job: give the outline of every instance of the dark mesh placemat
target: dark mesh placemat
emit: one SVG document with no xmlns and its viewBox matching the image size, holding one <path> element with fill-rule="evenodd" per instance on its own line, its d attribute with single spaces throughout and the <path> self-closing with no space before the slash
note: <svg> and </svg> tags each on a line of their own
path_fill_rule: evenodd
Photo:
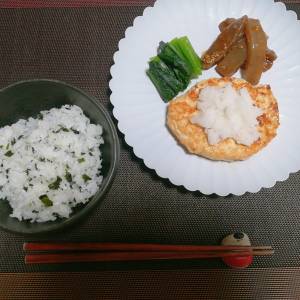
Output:
<svg viewBox="0 0 300 300">
<path fill-rule="evenodd" d="M 269 244 L 275 246 L 276 254 L 272 257 L 256 259 L 252 267 L 272 267 L 299 266 L 300 192 L 300 173 L 294 174 L 286 181 L 256 194 L 246 194 L 240 197 L 206 197 L 197 192 L 193 193 L 177 187 L 160 178 L 133 155 L 132 149 L 125 144 L 122 134 L 119 134 L 121 145 L 121 155 L 119 171 L 110 191 L 103 202 L 86 220 L 65 232 L 58 233 L 34 239 L 115 241 L 211 244 L 216 244 L 225 234 L 241 229 L 249 234 L 254 244 Z M 108 86 L 112 57 L 125 30 L 143 10 L 141 6 L 111 7 L 94 8 L 0 9 L 0 88 L 18 80 L 34 78 L 49 78 L 62 80 L 81 88 L 101 101 L 111 113 L 112 107 L 109 103 L 110 92 Z M 54 270 L 91 270 L 153 268 L 171 268 L 224 267 L 218 260 L 193 262 L 136 263 L 93 264 L 61 266 L 25 266 L 23 262 L 22 244 L 28 238 L 0 231 L 0 272 L 20 272 Z M 287 7 L 300 11 L 295 4 Z"/>
<path fill-rule="evenodd" d="M 248 300 L 258 299 L 267 300 L 295 300 L 300 298 L 300 268 L 261 269 L 251 269 L 246 270 L 215 270 L 199 269 L 194 271 L 186 270 L 174 271 L 156 270 L 85 272 L 67 272 L 27 273 L 0 273 L 0 287 L 2 299 L 28 299 L 32 300 L 39 299 L 134 299 L 140 300 L 145 299 L 184 300 L 193 299 Z"/>
</svg>

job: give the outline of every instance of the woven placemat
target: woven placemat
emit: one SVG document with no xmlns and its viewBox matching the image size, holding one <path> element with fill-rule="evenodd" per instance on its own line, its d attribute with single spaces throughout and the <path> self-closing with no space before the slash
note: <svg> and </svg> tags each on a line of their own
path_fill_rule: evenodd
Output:
<svg viewBox="0 0 300 300">
<path fill-rule="evenodd" d="M 300 173 L 292 175 L 287 181 L 277 184 L 274 188 L 264 189 L 256 194 L 246 194 L 240 197 L 221 197 L 205 196 L 198 192 L 189 192 L 182 188 L 173 186 L 170 182 L 157 176 L 155 172 L 146 168 L 141 160 L 135 157 L 131 148 L 125 144 L 123 136 L 119 134 L 121 145 L 121 156 L 119 170 L 111 189 L 101 204 L 86 220 L 65 231 L 29 240 L 48 240 L 152 242 L 167 243 L 216 244 L 228 233 L 239 230 L 247 232 L 251 237 L 253 244 L 270 244 L 277 250 L 274 256 L 255 260 L 253 267 L 260 268 L 299 266 L 300 249 L 299 245 L 300 211 Z M 117 48 L 118 42 L 124 35 L 125 29 L 132 24 L 135 17 L 142 14 L 144 6 L 138 5 L 112 7 L 107 5 L 102 7 L 28 9 L 0 9 L 0 88 L 18 80 L 36 78 L 49 78 L 61 80 L 77 86 L 98 99 L 111 113 L 112 107 L 109 101 L 110 92 L 108 86 L 113 55 Z M 64 270 L 68 271 L 148 269 L 154 268 L 169 269 L 206 267 L 211 268 L 223 268 L 223 264 L 218 260 L 193 262 L 135 263 L 94 264 L 57 266 L 25 266 L 23 260 L 22 243 L 30 238 L 0 231 L 0 272 L 23 272 Z M 300 12 L 299 6 L 289 3 L 288 8 Z"/>
<path fill-rule="evenodd" d="M 236 299 L 241 300 L 245 299 L 282 300 L 295 300 L 300 298 L 300 268 L 284 268 L 280 269 L 252 269 L 247 271 L 231 270 L 200 270 L 192 271 L 188 270 L 172 271 L 153 270 L 149 271 L 116 271 L 90 272 L 86 273 L 80 272 L 63 272 L 14 274 L 8 273 L 0 275 L 0 283 L 1 299 L 28 299 L 32 300 L 41 299 L 133 299 L 158 299 L 171 300 L 178 299 L 182 300 L 195 299 L 210 299 L 231 300 Z"/>
<path fill-rule="evenodd" d="M 38 8 L 53 7 L 85 7 L 110 6 L 137 6 L 135 5 L 142 6 L 152 5 L 156 0 L 2 0 L 0 3 L 0 7 L 5 8 L 35 8 L 40 7 Z M 300 0 L 281 0 L 285 3 L 290 4 L 300 3 Z M 279 0 L 274 0 L 275 2 L 279 2 Z"/>
</svg>

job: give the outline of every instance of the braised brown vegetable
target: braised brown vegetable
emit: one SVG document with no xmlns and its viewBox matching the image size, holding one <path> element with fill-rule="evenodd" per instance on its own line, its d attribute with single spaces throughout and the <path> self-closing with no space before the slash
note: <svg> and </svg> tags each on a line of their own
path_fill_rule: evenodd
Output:
<svg viewBox="0 0 300 300">
<path fill-rule="evenodd" d="M 276 53 L 272 50 L 268 48 L 267 47 L 266 54 L 266 58 L 264 64 L 263 72 L 265 72 L 269 70 L 273 65 L 273 63 L 277 58 L 277 57 Z M 227 27 L 237 20 L 238 19 L 232 18 L 227 18 L 219 24 L 219 28 L 220 32 L 224 31 L 226 27 Z M 232 47 L 232 48 L 236 48 L 234 44 Z M 223 76 L 225 76 L 226 75 L 222 75 L 222 73 L 219 74 Z M 247 18 L 250 20 L 251 20 L 251 18 Z M 224 57 L 223 61 L 225 59 Z M 267 38 L 268 40 L 268 35 Z M 241 42 L 240 40 L 239 42 Z M 235 51 L 237 51 L 236 49 Z M 227 74 L 226 76 L 228 76 Z M 229 52 L 230 54 L 230 51 Z"/>
<path fill-rule="evenodd" d="M 249 82 L 254 85 L 258 84 L 262 74 L 266 57 L 267 43 L 267 39 L 259 20 L 253 19 L 247 19 L 245 26 L 245 33 L 247 44 L 247 58 L 245 66 L 242 70 L 242 77 Z"/>
<path fill-rule="evenodd" d="M 227 54 L 217 65 L 216 70 L 221 76 L 225 76 L 229 77 L 233 75 L 245 62 L 247 57 L 247 46 L 246 42 L 244 38 L 242 38 L 232 46 L 229 50 Z"/>
<path fill-rule="evenodd" d="M 269 70 L 272 66 L 274 61 L 277 59 L 277 55 L 276 54 L 273 50 L 267 49 L 266 54 L 266 58 L 264 63 L 263 72 L 265 72 Z"/>
<path fill-rule="evenodd" d="M 228 18 L 226 19 L 220 23 L 218 27 L 219 27 L 220 32 L 224 31 L 225 28 L 230 25 L 238 19 L 232 18 Z M 265 33 L 266 34 L 266 38 L 268 39 L 268 35 Z M 247 18 L 250 20 L 251 20 L 251 18 Z"/>
<path fill-rule="evenodd" d="M 202 57 L 203 65 L 204 69 L 208 69 L 220 61 L 226 54 L 231 46 L 237 41 L 244 35 L 244 28 L 247 20 L 247 16 L 243 16 L 242 18 L 238 19 L 234 22 L 225 28 L 219 35 L 210 47 Z"/>
<path fill-rule="evenodd" d="M 228 18 L 224 20 L 219 24 L 218 28 L 219 27 L 220 32 L 223 32 L 225 29 L 226 28 L 234 22 L 237 20 L 234 18 Z"/>
<path fill-rule="evenodd" d="M 208 69 L 217 63 L 216 70 L 221 76 L 231 77 L 240 67 L 242 72 L 242 77 L 251 83 L 256 85 L 259 81 L 262 73 L 270 69 L 277 58 L 276 53 L 272 50 L 268 49 L 267 44 L 268 37 L 263 30 L 259 20 L 254 19 L 244 16 L 240 19 L 228 18 L 222 21 L 219 25 L 220 34 L 210 47 L 202 57 L 204 69 Z"/>
</svg>

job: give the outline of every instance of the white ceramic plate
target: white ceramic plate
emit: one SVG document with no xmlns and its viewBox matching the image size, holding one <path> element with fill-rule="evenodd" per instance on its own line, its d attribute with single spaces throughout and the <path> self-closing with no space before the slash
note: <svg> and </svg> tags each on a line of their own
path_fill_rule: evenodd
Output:
<svg viewBox="0 0 300 300">
<path fill-rule="evenodd" d="M 160 177 L 167 178 L 175 185 L 182 185 L 190 191 L 198 190 L 205 194 L 215 193 L 222 196 L 230 194 L 241 195 L 247 192 L 257 192 L 263 187 L 273 187 L 277 181 L 286 180 L 291 172 L 297 172 L 300 168 L 300 28 L 295 12 L 286 10 L 284 3 L 275 3 L 270 0 L 158 0 L 153 7 L 146 8 L 143 15 L 134 19 L 134 25 L 126 30 L 125 37 L 119 44 L 119 51 L 114 54 L 114 64 L 111 69 L 112 80 L 110 86 L 112 92 L 111 101 L 114 106 L 113 112 L 118 121 L 118 127 L 125 135 L 126 142 L 133 147 L 134 153 L 143 160 L 147 167 L 155 170 Z M 276 51 L 278 58 L 271 70 L 262 75 L 261 83 L 269 83 L 279 103 L 281 125 L 276 138 L 264 149 L 246 161 L 229 163 L 212 161 L 193 155 L 187 154 L 165 127 L 166 105 L 161 99 L 145 72 L 149 58 L 155 55 L 160 40 L 168 41 L 175 37 L 187 35 L 198 53 L 205 51 L 218 34 L 218 23 L 228 17 L 239 17 L 246 14 L 251 17 L 260 19 L 263 27 L 269 37 L 268 46 Z M 205 72 L 197 81 L 211 77 L 218 76 L 213 69 Z"/>
</svg>

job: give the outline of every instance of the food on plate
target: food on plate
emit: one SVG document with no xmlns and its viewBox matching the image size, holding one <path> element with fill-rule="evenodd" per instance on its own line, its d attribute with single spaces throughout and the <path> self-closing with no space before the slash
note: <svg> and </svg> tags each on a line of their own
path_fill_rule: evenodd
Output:
<svg viewBox="0 0 300 300">
<path fill-rule="evenodd" d="M 150 59 L 149 64 L 149 68 L 146 72 L 158 91 L 163 100 L 166 102 L 172 99 L 181 91 L 185 90 L 192 79 L 195 78 L 201 74 L 202 70 L 201 60 L 193 48 L 188 38 L 185 36 L 180 38 L 175 38 L 168 43 L 161 42 L 158 48 L 158 55 Z"/>
<path fill-rule="evenodd" d="M 260 150 L 264 147 L 276 136 L 276 132 L 279 125 L 279 115 L 277 103 L 269 85 L 263 85 L 255 87 L 246 81 L 242 79 L 223 77 L 225 78 L 213 78 L 201 81 L 183 95 L 169 102 L 167 113 L 167 125 L 171 132 L 176 138 L 180 144 L 184 146 L 188 152 L 214 160 L 233 161 L 246 159 Z"/>
<path fill-rule="evenodd" d="M 179 70 L 182 74 L 186 76 L 190 79 L 195 78 L 200 75 L 202 70 L 200 58 L 199 57 L 194 50 L 188 38 L 186 36 L 179 38 L 175 38 L 168 43 L 161 42 L 158 49 L 158 56 L 164 61 L 172 68 L 175 70 Z"/>
<path fill-rule="evenodd" d="M 230 48 L 227 54 L 217 65 L 216 70 L 221 76 L 226 77 L 231 77 L 244 63 L 246 59 L 247 55 L 247 46 L 246 42 L 244 38 L 242 38 L 234 44 Z"/>
<path fill-rule="evenodd" d="M 266 54 L 266 59 L 264 63 L 263 72 L 265 72 L 270 69 L 273 65 L 273 62 L 277 59 L 277 55 L 276 54 L 273 50 L 267 49 Z"/>
<path fill-rule="evenodd" d="M 75 206 L 88 202 L 97 191 L 102 182 L 101 168 L 102 164 L 100 145 L 104 143 L 102 136 L 102 127 L 91 123 L 78 106 L 65 105 L 60 108 L 53 108 L 48 111 L 42 111 L 36 118 L 22 119 L 10 126 L 6 126 L 0 129 L 0 201 L 7 200 L 12 208 L 11 216 L 20 220 L 30 220 L 30 222 L 39 222 L 52 221 L 58 218 L 68 218 Z"/>
<path fill-rule="evenodd" d="M 249 82 L 254 85 L 258 84 L 261 77 L 262 73 L 270 69 L 277 57 L 275 52 L 267 48 L 267 36 L 263 30 L 259 20 L 250 18 L 244 15 L 241 19 L 227 18 L 219 24 L 220 34 L 210 47 L 204 54 L 202 57 L 204 69 L 208 69 L 217 64 L 216 71 L 222 76 L 232 76 L 240 67 L 241 69 L 242 77 Z M 236 35 L 227 36 L 226 44 L 224 41 L 224 34 L 229 32 L 233 25 L 241 29 L 239 38 L 236 38 Z M 215 48 L 218 43 L 219 49 Z"/>
<path fill-rule="evenodd" d="M 246 23 L 245 29 L 245 33 L 247 44 L 247 57 L 245 65 L 242 69 L 242 77 L 249 82 L 254 85 L 258 84 L 263 71 L 264 65 L 265 59 L 266 61 L 267 40 L 266 34 L 264 32 L 259 21 L 254 19 L 249 19 Z"/>
<path fill-rule="evenodd" d="M 165 102 L 169 102 L 167 114 L 167 125 L 172 133 L 189 152 L 214 160 L 234 161 L 246 159 L 266 146 L 276 135 L 276 131 L 279 125 L 279 116 L 277 103 L 269 85 L 253 87 L 259 83 L 262 73 L 270 69 L 277 58 L 275 52 L 267 47 L 267 36 L 263 30 L 259 20 L 250 18 L 246 15 L 238 19 L 228 18 L 219 24 L 220 33 L 213 43 L 200 59 L 196 54 L 187 37 L 177 38 L 168 43 L 161 42 L 158 49 L 158 55 L 150 59 L 147 73 Z M 219 79 L 213 78 L 200 82 L 182 96 L 175 98 L 179 92 L 185 90 L 192 79 L 197 77 L 201 72 L 202 64 L 204 69 L 208 69 L 216 65 L 216 70 L 223 78 Z M 240 68 L 243 79 L 230 78 Z"/>
<path fill-rule="evenodd" d="M 151 59 L 149 63 L 149 69 L 147 73 L 164 101 L 168 101 L 175 97 L 180 91 L 184 89 L 185 83 L 176 76 L 174 70 L 170 69 L 158 56 Z"/>
<path fill-rule="evenodd" d="M 277 57 L 276 53 L 272 50 L 268 48 L 267 47 L 266 54 L 266 58 L 264 64 L 263 72 L 265 72 L 271 68 L 273 64 L 273 63 L 277 58 Z M 247 53 L 244 49 L 247 47 L 243 45 L 247 42 L 246 41 L 245 37 L 242 37 L 237 43 L 232 46 L 232 48 L 234 48 L 236 52 L 236 56 L 247 55 Z M 231 18 L 227 18 L 219 24 L 219 28 L 221 32 L 229 25 L 235 21 L 237 19 Z M 225 56 L 224 60 L 226 60 L 226 57 L 230 55 L 232 49 L 230 48 L 227 55 Z M 238 43 L 242 44 L 242 46 L 238 47 L 237 46 Z M 219 75 L 226 76 L 232 76 L 227 74 L 226 75 L 221 74 Z M 241 54 L 236 50 L 240 49 Z M 246 60 L 246 56 L 245 58 L 243 64 Z M 219 65 L 222 61 L 218 64 L 217 69 Z"/>
<path fill-rule="evenodd" d="M 236 19 L 234 18 L 228 18 L 224 20 L 218 25 L 220 32 L 222 32 L 230 25 L 235 22 L 236 22 Z"/>
<path fill-rule="evenodd" d="M 205 69 L 209 69 L 221 60 L 227 53 L 230 47 L 240 39 L 244 34 L 244 28 L 247 20 L 247 16 L 243 16 L 242 18 L 238 19 L 225 28 L 219 35 L 202 57 L 203 67 Z"/>
</svg>

